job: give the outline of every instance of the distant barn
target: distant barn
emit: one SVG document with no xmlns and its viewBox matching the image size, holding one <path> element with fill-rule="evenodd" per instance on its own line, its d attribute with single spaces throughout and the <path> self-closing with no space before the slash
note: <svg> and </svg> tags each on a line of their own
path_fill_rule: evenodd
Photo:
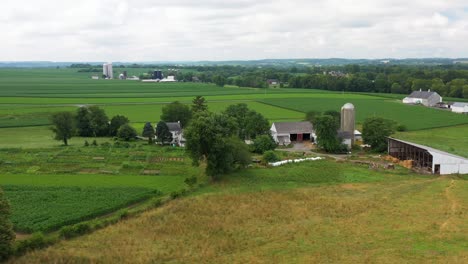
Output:
<svg viewBox="0 0 468 264">
<path fill-rule="evenodd" d="M 446 174 L 468 174 L 468 159 L 463 157 L 452 154 L 429 147 L 393 138 L 388 138 L 388 151 L 389 155 L 400 160 L 413 160 L 413 166 L 437 174 L 445 175 Z"/>
<path fill-rule="evenodd" d="M 403 103 L 408 104 L 421 104 L 425 106 L 431 107 L 435 106 L 439 103 L 442 102 L 442 98 L 437 92 L 425 91 L 419 90 L 421 91 L 415 91 L 413 92 L 408 96 L 403 99 Z"/>
<path fill-rule="evenodd" d="M 274 122 L 270 130 L 272 136 L 276 143 L 283 145 L 291 144 L 289 143 L 293 142 L 297 142 L 308 141 L 313 140 L 314 136 L 313 127 L 310 122 L 305 121 L 303 122 Z"/>
</svg>

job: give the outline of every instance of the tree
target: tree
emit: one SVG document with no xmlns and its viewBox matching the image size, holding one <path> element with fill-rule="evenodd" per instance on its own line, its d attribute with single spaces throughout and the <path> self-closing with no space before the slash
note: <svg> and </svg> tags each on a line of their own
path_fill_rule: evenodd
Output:
<svg viewBox="0 0 468 264">
<path fill-rule="evenodd" d="M 199 165 L 200 161 L 206 161 L 206 174 L 210 176 L 216 181 L 221 175 L 243 167 L 247 166 L 250 161 L 250 156 L 247 145 L 239 139 L 234 137 L 237 133 L 236 121 L 231 117 L 221 114 L 214 114 L 209 112 L 205 112 L 196 116 L 185 130 L 186 145 L 186 149 L 191 158 L 195 166 Z"/>
<path fill-rule="evenodd" d="M 208 107 L 206 103 L 206 101 L 204 97 L 202 96 L 197 96 L 193 99 L 192 104 L 192 111 L 195 113 L 200 112 L 207 111 Z"/>
<path fill-rule="evenodd" d="M 305 116 L 305 121 L 309 121 L 310 122 L 313 124 L 314 124 L 317 117 L 320 116 L 321 113 L 316 111 L 308 111 Z"/>
<path fill-rule="evenodd" d="M 315 127 L 317 138 L 317 143 L 318 147 L 328 152 L 335 153 L 341 151 L 343 148 L 341 141 L 338 137 L 337 133 L 339 126 L 334 117 L 327 115 L 323 115 L 317 118 L 316 117 Z"/>
<path fill-rule="evenodd" d="M 75 131 L 75 127 L 73 114 L 69 112 L 59 112 L 52 115 L 52 116 L 51 120 L 53 125 L 52 130 L 55 134 L 55 139 L 63 141 L 64 145 L 67 146 L 68 144 L 68 140 L 74 135 Z"/>
<path fill-rule="evenodd" d="M 463 97 L 467 99 L 468 99 L 468 85 L 464 85 L 463 88 Z"/>
<path fill-rule="evenodd" d="M 89 119 L 91 130 L 92 128 L 93 136 L 96 137 L 103 136 L 107 136 L 109 132 L 109 120 L 106 114 L 105 115 L 105 111 L 97 106 L 92 106 L 88 108 L 90 116 L 90 121 Z"/>
<path fill-rule="evenodd" d="M 274 150 L 277 146 L 277 145 L 271 136 L 272 135 L 260 135 L 262 136 L 258 136 L 257 138 L 253 140 L 252 151 L 259 154 L 263 154 L 265 151 Z"/>
<path fill-rule="evenodd" d="M 393 83 L 391 87 L 391 93 L 402 94 L 406 92 L 402 86 L 398 83 Z"/>
<path fill-rule="evenodd" d="M 2 190 L 0 188 L 0 262 L 6 260 L 12 252 L 13 248 L 13 243 L 15 239 L 15 234 L 13 231 L 13 227 L 10 218 L 11 214 L 9 201 L 7 201 Z"/>
<path fill-rule="evenodd" d="M 78 136 L 84 137 L 88 137 L 93 136 L 93 132 L 91 127 L 90 124 L 90 113 L 88 108 L 84 106 L 83 107 L 79 107 L 77 110 L 76 117 L 76 122 L 77 132 Z"/>
<path fill-rule="evenodd" d="M 387 138 L 395 132 L 395 122 L 393 121 L 378 117 L 371 117 L 364 120 L 363 126 L 362 137 L 365 143 L 371 145 L 371 149 L 377 152 L 384 152 L 387 148 Z"/>
<path fill-rule="evenodd" d="M 270 127 L 268 120 L 259 113 L 255 111 L 249 109 L 245 103 L 236 104 L 228 106 L 224 113 L 226 116 L 231 117 L 235 121 L 238 128 L 238 137 L 243 140 L 251 138 L 255 138 L 256 136 L 264 134 L 268 134 Z"/>
<path fill-rule="evenodd" d="M 158 123 L 156 127 L 156 140 L 162 144 L 163 145 L 166 143 L 171 142 L 173 139 L 172 134 L 169 130 L 167 124 L 163 121 L 158 122 Z"/>
<path fill-rule="evenodd" d="M 126 141 L 129 141 L 135 138 L 136 138 L 137 134 L 136 130 L 128 124 L 124 124 L 118 129 L 118 133 L 117 134 L 118 138 L 122 139 Z"/>
<path fill-rule="evenodd" d="M 148 144 L 152 144 L 154 136 L 155 136 L 155 130 L 151 123 L 150 122 L 146 122 L 142 132 L 142 136 L 148 138 Z"/>
<path fill-rule="evenodd" d="M 333 110 L 328 110 L 323 113 L 325 115 L 327 115 L 332 116 L 334 121 L 336 122 L 338 128 L 340 127 L 341 123 L 341 113 L 337 111 Z"/>
<path fill-rule="evenodd" d="M 183 104 L 177 101 L 175 101 L 163 107 L 162 110 L 161 120 L 165 122 L 178 122 L 180 121 L 182 127 L 185 127 L 189 122 L 192 116 L 192 113 L 189 107 L 189 106 Z"/>
<path fill-rule="evenodd" d="M 117 136 L 118 129 L 123 125 L 129 123 L 129 119 L 126 117 L 122 115 L 117 115 L 113 117 L 112 118 L 109 125 L 109 136 Z"/>
</svg>

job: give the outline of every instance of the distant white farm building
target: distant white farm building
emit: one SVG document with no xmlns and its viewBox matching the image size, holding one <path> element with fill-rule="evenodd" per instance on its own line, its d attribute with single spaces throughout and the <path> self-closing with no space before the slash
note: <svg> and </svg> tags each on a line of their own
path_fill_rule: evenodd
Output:
<svg viewBox="0 0 468 264">
<path fill-rule="evenodd" d="M 274 122 L 271 127 L 270 131 L 273 138 L 277 144 L 283 145 L 287 145 L 293 142 L 298 142 L 310 140 L 314 140 L 315 136 L 311 122 L 303 121 L 305 122 Z"/>
<path fill-rule="evenodd" d="M 168 127 L 169 131 L 172 135 L 172 141 L 169 143 L 171 144 L 182 147 L 186 146 L 185 145 L 186 140 L 185 139 L 183 136 L 183 130 L 181 126 L 180 122 L 166 122 L 166 124 Z"/>
<path fill-rule="evenodd" d="M 416 91 L 412 92 L 409 96 L 403 99 L 403 103 L 408 104 L 421 104 L 425 106 L 432 107 L 437 105 L 438 103 L 442 102 L 442 98 L 437 92 L 425 91 L 419 90 L 421 91 Z"/>
<path fill-rule="evenodd" d="M 452 154 L 426 146 L 393 138 L 388 138 L 388 154 L 400 160 L 410 160 L 413 162 L 413 166 L 422 169 L 432 172 L 434 174 L 439 174 L 443 175 L 450 174 L 468 174 L 468 159 L 463 157 Z"/>
<path fill-rule="evenodd" d="M 468 103 L 463 103 L 457 102 L 453 104 L 452 103 L 452 107 L 451 105 L 452 112 L 466 114 L 468 114 Z"/>
<path fill-rule="evenodd" d="M 176 82 L 175 76 L 167 76 L 167 78 L 164 78 L 159 81 L 160 82 Z"/>
</svg>

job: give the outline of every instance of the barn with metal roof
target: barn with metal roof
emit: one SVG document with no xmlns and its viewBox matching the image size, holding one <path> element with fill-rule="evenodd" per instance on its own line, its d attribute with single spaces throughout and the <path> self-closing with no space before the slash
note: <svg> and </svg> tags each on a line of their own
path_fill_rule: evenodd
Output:
<svg viewBox="0 0 468 264">
<path fill-rule="evenodd" d="M 434 174 L 439 174 L 443 175 L 450 174 L 468 174 L 468 159 L 463 157 L 452 154 L 426 146 L 393 138 L 388 138 L 388 151 L 389 155 L 400 160 L 413 160 L 413 166 L 422 169 L 432 172 Z"/>
</svg>

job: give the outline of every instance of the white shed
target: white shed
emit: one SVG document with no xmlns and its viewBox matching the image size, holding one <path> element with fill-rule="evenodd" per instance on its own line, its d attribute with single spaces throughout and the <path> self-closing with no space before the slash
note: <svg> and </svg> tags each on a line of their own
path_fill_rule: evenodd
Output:
<svg viewBox="0 0 468 264">
<path fill-rule="evenodd" d="M 456 102 L 451 106 L 452 112 L 457 113 L 468 114 L 468 103 L 464 103 Z"/>
</svg>

